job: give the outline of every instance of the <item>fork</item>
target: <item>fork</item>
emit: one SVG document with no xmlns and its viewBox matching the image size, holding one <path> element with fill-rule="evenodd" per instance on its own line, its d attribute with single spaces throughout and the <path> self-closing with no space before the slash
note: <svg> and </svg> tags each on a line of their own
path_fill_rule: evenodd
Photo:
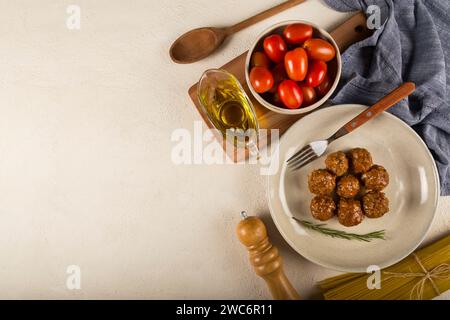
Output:
<svg viewBox="0 0 450 320">
<path fill-rule="evenodd" d="M 329 144 L 330 144 L 337 139 L 351 132 L 368 121 L 374 118 L 412 93 L 415 89 L 415 84 L 412 82 L 407 82 L 402 84 L 398 87 L 382 98 L 373 105 L 363 111 L 343 126 L 330 137 L 325 140 L 320 140 L 312 142 L 302 148 L 287 160 L 288 165 L 292 170 L 296 170 L 308 164 L 324 154 Z"/>
</svg>

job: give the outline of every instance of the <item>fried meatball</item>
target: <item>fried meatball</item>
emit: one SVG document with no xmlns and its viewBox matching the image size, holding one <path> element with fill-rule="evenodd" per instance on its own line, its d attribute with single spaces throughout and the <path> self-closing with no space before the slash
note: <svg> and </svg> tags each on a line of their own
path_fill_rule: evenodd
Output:
<svg viewBox="0 0 450 320">
<path fill-rule="evenodd" d="M 350 150 L 349 154 L 351 161 L 352 166 L 354 173 L 358 174 L 359 173 L 363 173 L 370 169 L 370 168 L 373 164 L 371 155 L 368 150 L 367 150 L 363 148 L 355 148 L 351 150 Z"/>
<path fill-rule="evenodd" d="M 341 224 L 348 227 L 357 225 L 362 222 L 364 217 L 359 200 L 341 198 L 339 202 L 338 213 L 338 219 Z"/>
<path fill-rule="evenodd" d="M 325 221 L 333 217 L 335 213 L 336 207 L 336 205 L 332 197 L 327 195 L 318 195 L 320 196 L 315 196 L 312 200 L 310 206 L 311 213 L 314 218 L 323 221 Z"/>
<path fill-rule="evenodd" d="M 350 198 L 355 197 L 358 193 L 360 189 L 360 185 L 359 181 L 355 176 L 351 175 L 347 175 L 339 179 L 336 191 L 339 196 L 345 198 Z"/>
<path fill-rule="evenodd" d="M 389 201 L 383 192 L 370 192 L 363 196 L 362 201 L 363 205 L 363 209 L 366 216 L 370 218 L 378 218 L 382 216 L 389 211 Z"/>
<path fill-rule="evenodd" d="M 320 169 L 312 171 L 308 178 L 308 184 L 310 192 L 316 194 L 320 195 L 324 195 L 332 193 L 334 189 L 336 184 L 335 179 L 336 179 L 335 175 L 323 169 Z"/>
<path fill-rule="evenodd" d="M 389 183 L 389 175 L 386 169 L 383 167 L 379 165 L 374 165 L 366 172 L 361 176 L 362 181 L 363 181 L 365 186 L 368 191 L 380 191 L 384 189 Z"/>
<path fill-rule="evenodd" d="M 325 160 L 325 162 L 326 168 L 337 176 L 341 176 L 348 172 L 349 165 L 348 160 L 344 152 L 340 151 L 338 151 L 328 155 Z"/>
</svg>

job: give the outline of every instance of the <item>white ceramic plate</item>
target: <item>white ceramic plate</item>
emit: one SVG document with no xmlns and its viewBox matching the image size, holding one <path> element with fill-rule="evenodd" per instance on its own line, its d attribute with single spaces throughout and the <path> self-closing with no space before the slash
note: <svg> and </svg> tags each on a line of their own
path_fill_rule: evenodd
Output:
<svg viewBox="0 0 450 320">
<path fill-rule="evenodd" d="M 366 107 L 359 105 L 338 105 L 317 111 L 299 120 L 283 136 L 280 143 L 278 169 L 277 173 L 268 177 L 268 190 L 270 211 L 276 225 L 287 242 L 300 254 L 311 261 L 328 268 L 349 272 L 366 272 L 368 266 L 376 265 L 382 268 L 392 265 L 402 259 L 415 250 L 424 238 L 433 220 L 439 195 L 439 183 L 437 171 L 434 161 L 425 144 L 413 130 L 398 118 L 386 112 L 351 133 L 332 143 L 326 153 L 358 147 L 364 147 L 371 152 L 374 162 L 385 167 L 390 175 L 390 184 L 384 191 L 390 201 L 390 212 L 378 219 L 365 218 L 361 224 L 353 227 L 345 227 L 339 224 L 336 218 L 326 221 L 327 227 L 362 234 L 382 229 L 386 230 L 386 240 L 375 239 L 370 242 L 332 238 L 300 226 L 292 217 L 320 223 L 310 215 L 309 205 L 312 198 L 307 185 L 307 176 L 312 170 L 325 167 L 324 160 L 326 155 L 314 161 L 305 167 L 293 172 L 286 167 L 286 160 L 299 148 L 312 141 L 329 137 L 334 132 Z"/>
</svg>

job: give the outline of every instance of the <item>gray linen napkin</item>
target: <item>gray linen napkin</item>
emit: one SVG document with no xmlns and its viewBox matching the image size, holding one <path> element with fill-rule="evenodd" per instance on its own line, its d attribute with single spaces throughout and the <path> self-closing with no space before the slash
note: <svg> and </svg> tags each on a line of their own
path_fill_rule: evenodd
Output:
<svg viewBox="0 0 450 320">
<path fill-rule="evenodd" d="M 381 13 L 381 27 L 370 37 L 349 47 L 342 55 L 343 68 L 340 84 L 331 99 L 333 103 L 358 103 L 370 105 L 404 81 L 413 81 L 416 85 L 416 91 L 407 99 L 392 107 L 389 111 L 410 125 L 424 140 L 434 157 L 439 172 L 441 185 L 441 195 L 450 195 L 450 0 L 444 0 L 329 0 L 323 0 L 331 7 L 339 11 L 367 10 L 369 5 L 378 5 Z"/>
</svg>

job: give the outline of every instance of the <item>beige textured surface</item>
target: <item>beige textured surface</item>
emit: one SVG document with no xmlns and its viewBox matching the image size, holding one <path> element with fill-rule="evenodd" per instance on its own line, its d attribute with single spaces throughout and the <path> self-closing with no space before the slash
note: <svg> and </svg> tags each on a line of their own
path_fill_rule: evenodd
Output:
<svg viewBox="0 0 450 320">
<path fill-rule="evenodd" d="M 255 277 L 248 264 L 245 249 L 235 240 L 234 229 L 242 209 L 265 218 L 273 242 L 278 245 L 285 260 L 287 274 L 304 297 L 314 296 L 316 281 L 334 273 L 307 262 L 286 245 L 271 222 L 266 201 L 265 178 L 259 175 L 257 166 L 175 166 L 170 159 L 172 131 L 177 128 L 193 129 L 193 121 L 200 120 L 188 97 L 187 90 L 205 69 L 221 65 L 247 49 L 256 35 L 266 27 L 278 21 L 297 18 L 308 19 L 330 30 L 346 18 L 345 14 L 335 13 L 313 0 L 241 32 L 231 39 L 221 51 L 208 59 L 192 65 L 175 65 L 169 60 L 168 49 L 172 41 L 183 32 L 197 26 L 230 24 L 279 2 L 270 0 L 248 1 L 234 0 L 215 2 L 204 0 L 186 1 L 120 0 L 72 1 L 51 0 L 1 1 L 0 5 L 0 268 L 0 298 L 270 298 L 263 282 Z M 450 230 L 450 198 L 441 198 L 436 220 L 426 240 L 436 239 Z M 66 288 L 66 267 L 72 264 L 80 265 L 82 274 L 81 291 L 71 291 Z M 71 31 L 66 28 L 66 6 L 77 3 L 81 8 L 81 31 Z"/>
</svg>

